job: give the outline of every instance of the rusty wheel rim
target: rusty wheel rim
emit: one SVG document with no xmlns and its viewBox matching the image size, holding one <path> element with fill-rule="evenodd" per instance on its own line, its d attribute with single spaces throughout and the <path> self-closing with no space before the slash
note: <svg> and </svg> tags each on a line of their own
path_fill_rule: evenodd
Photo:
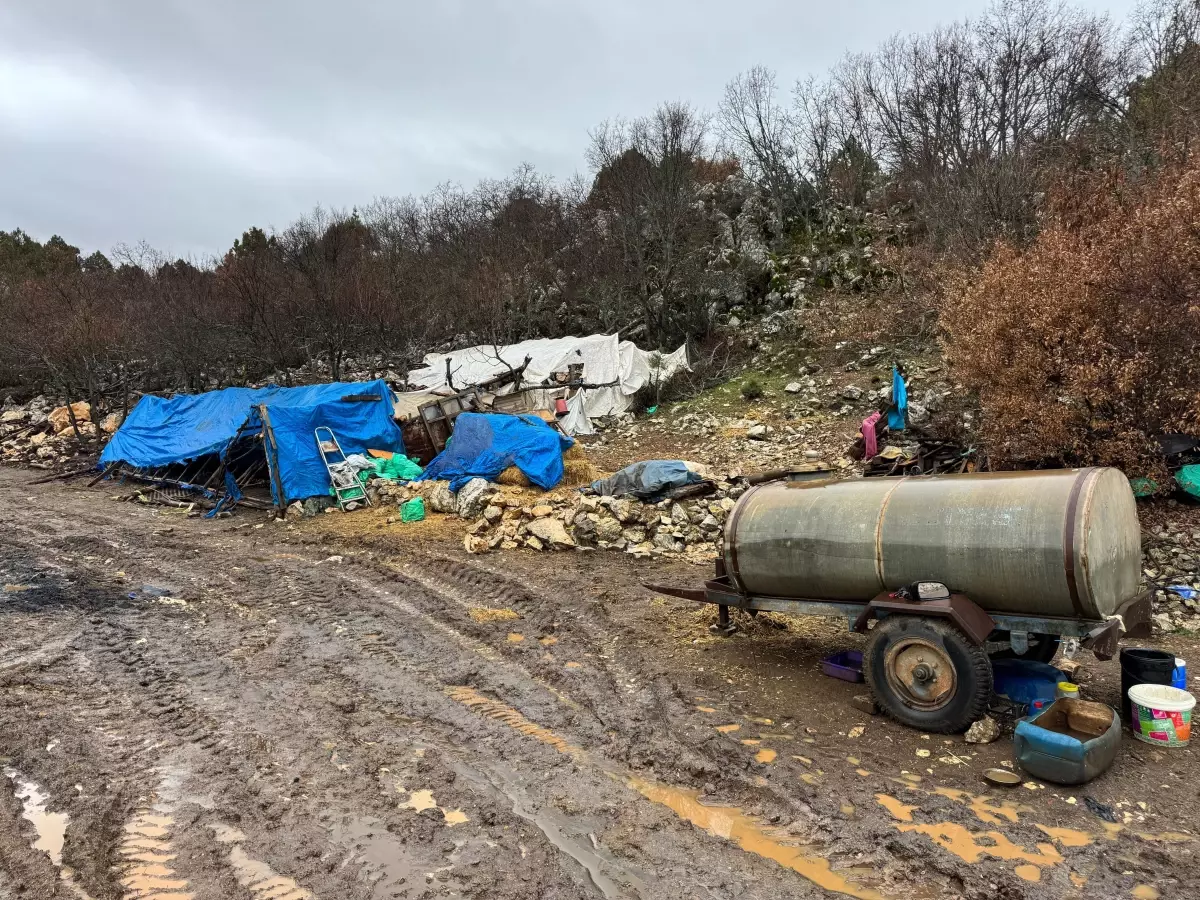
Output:
<svg viewBox="0 0 1200 900">
<path fill-rule="evenodd" d="M 888 649 L 884 662 L 885 673 L 889 685 L 905 705 L 921 710 L 936 710 L 948 704 L 955 693 L 957 681 L 956 670 L 944 648 L 927 640 L 919 638 L 905 638 Z"/>
</svg>

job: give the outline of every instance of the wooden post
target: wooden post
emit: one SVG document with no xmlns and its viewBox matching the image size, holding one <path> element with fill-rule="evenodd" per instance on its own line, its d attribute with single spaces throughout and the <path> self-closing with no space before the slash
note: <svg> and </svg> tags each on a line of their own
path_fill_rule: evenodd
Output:
<svg viewBox="0 0 1200 900">
<path fill-rule="evenodd" d="M 268 469 L 276 490 L 276 507 L 281 514 L 286 514 L 286 500 L 278 469 L 277 445 L 265 404 L 260 404 L 258 408 L 264 433 L 264 449 L 267 459 Z"/>
<path fill-rule="evenodd" d="M 107 477 L 119 466 L 121 465 L 121 461 L 116 461 L 109 464 L 93 479 L 87 485 L 89 488 L 94 486 Z"/>
</svg>

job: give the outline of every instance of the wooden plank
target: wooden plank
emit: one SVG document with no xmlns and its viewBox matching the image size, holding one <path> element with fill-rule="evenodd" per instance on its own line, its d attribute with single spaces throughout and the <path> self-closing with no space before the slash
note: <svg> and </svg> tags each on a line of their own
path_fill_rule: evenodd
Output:
<svg viewBox="0 0 1200 900">
<path fill-rule="evenodd" d="M 267 459 L 268 470 L 276 489 L 276 507 L 282 514 L 286 509 L 286 500 L 278 469 L 277 445 L 276 441 L 265 404 L 260 404 L 258 408 L 263 424 L 263 430 L 267 437 L 265 447 Z"/>
</svg>

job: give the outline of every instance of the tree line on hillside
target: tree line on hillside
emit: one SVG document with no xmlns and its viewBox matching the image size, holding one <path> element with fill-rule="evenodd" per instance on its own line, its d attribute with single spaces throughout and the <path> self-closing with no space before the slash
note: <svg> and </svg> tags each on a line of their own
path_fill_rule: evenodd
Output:
<svg viewBox="0 0 1200 900">
<path fill-rule="evenodd" d="M 1152 0 L 1124 24 L 1053 0 L 998 2 L 977 19 L 887 41 L 871 53 L 849 55 L 829 72 L 781 91 L 772 71 L 757 67 L 734 78 L 711 116 L 685 103 L 665 103 L 646 117 L 603 123 L 590 134 L 589 173 L 559 184 L 528 166 L 470 189 L 444 184 L 423 197 L 384 198 L 349 212 L 318 207 L 280 231 L 249 227 L 219 260 L 168 259 L 146 244 L 86 255 L 57 236 L 41 243 L 18 229 L 0 235 L 0 387 L 86 399 L 257 381 L 318 363 L 333 379 L 345 376 L 349 360 L 374 372 L 401 371 L 433 347 L 616 330 L 651 347 L 710 342 L 727 318 L 810 304 L 824 292 L 862 295 L 906 289 L 905 253 L 916 250 L 972 265 L 983 262 L 999 239 L 1020 250 L 1038 237 L 1055 187 L 1092 173 L 1118 171 L 1131 183 L 1189 157 L 1200 97 L 1200 15 L 1196 0 Z"/>
</svg>

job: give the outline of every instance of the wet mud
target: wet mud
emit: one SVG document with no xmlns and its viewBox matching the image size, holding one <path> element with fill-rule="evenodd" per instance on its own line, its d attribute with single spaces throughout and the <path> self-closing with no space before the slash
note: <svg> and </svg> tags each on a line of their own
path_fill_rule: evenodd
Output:
<svg viewBox="0 0 1200 900">
<path fill-rule="evenodd" d="M 706 611 L 651 595 L 639 586 L 651 574 L 685 583 L 698 570 L 592 555 L 468 557 L 455 545 L 333 535 L 317 521 L 291 530 L 249 514 L 212 523 L 110 502 L 102 490 L 28 485 L 27 474 L 0 469 L 0 766 L 0 899 L 97 900 L 383 900 L 387 898 L 973 898 L 1183 896 L 1197 890 L 1195 780 L 1200 773 L 1190 754 L 1121 759 L 1122 772 L 1085 789 L 1118 810 L 1116 824 L 1091 815 L 1078 792 L 1047 786 L 988 792 L 977 773 L 1005 762 L 1003 747 L 975 748 L 865 717 L 848 704 L 855 686 L 830 683 L 814 671 L 820 656 L 858 640 L 827 624 L 777 627 L 747 621 L 739 638 L 713 638 Z"/>
</svg>

